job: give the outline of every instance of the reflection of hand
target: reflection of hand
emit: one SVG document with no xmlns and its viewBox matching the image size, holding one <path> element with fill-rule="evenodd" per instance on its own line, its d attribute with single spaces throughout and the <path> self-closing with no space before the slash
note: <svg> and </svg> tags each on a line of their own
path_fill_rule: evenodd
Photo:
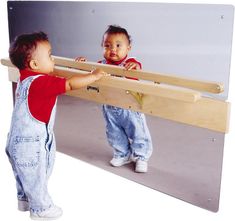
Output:
<svg viewBox="0 0 235 221">
<path fill-rule="evenodd" d="M 95 76 L 96 80 L 98 80 L 103 77 L 105 76 L 109 76 L 111 75 L 101 69 L 98 68 L 94 70 L 90 73 L 94 76 Z"/>
<path fill-rule="evenodd" d="M 88 60 L 84 57 L 77 57 L 76 56 L 75 61 L 80 62 L 86 62 Z"/>
<path fill-rule="evenodd" d="M 140 69 L 140 65 L 138 63 L 134 62 L 129 62 L 124 65 L 124 66 L 126 70 L 134 70 L 132 69 L 139 70 Z"/>
</svg>

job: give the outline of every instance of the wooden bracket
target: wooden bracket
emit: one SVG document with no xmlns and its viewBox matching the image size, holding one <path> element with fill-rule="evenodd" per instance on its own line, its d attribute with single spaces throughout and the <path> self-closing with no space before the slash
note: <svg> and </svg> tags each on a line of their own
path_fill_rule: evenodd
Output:
<svg viewBox="0 0 235 221">
<path fill-rule="evenodd" d="M 143 98 L 144 94 L 137 92 L 135 92 L 127 90 L 126 92 L 127 94 L 131 94 L 133 96 L 140 106 L 142 109 L 143 102 Z"/>
</svg>

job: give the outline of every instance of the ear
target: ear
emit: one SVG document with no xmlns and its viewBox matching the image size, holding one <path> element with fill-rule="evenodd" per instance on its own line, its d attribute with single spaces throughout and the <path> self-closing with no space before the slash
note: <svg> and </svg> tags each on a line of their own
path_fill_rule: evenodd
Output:
<svg viewBox="0 0 235 221">
<path fill-rule="evenodd" d="M 128 46 L 128 53 L 130 51 L 132 47 L 131 44 Z"/>
<path fill-rule="evenodd" d="M 36 60 L 30 60 L 29 65 L 30 69 L 35 70 L 39 68 Z"/>
</svg>

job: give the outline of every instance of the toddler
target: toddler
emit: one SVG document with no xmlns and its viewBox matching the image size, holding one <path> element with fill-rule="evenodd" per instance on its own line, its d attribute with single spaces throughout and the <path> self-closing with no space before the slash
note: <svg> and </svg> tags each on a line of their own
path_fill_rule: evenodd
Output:
<svg viewBox="0 0 235 221">
<path fill-rule="evenodd" d="M 113 157 L 110 164 L 116 168 L 128 163 L 135 162 L 135 171 L 142 173 L 147 172 L 148 168 L 148 164 L 147 163 L 152 153 L 152 145 L 151 136 L 146 122 L 145 115 L 142 113 L 109 105 L 103 105 L 103 113 L 106 123 L 106 133 L 109 144 L 113 147 Z M 98 62 L 100 63 L 113 65 L 124 66 L 128 70 L 137 69 L 141 69 L 141 63 L 135 59 L 127 56 L 131 49 L 131 39 L 126 29 L 119 26 L 110 25 L 104 34 L 102 39 L 103 55 L 104 59 Z M 86 61 L 86 58 L 78 56 L 77 61 Z M 137 81 L 139 79 L 130 78 Z"/>
<path fill-rule="evenodd" d="M 30 218 L 38 220 L 56 219 L 62 215 L 62 209 L 54 204 L 48 192 L 47 185 L 48 180 L 51 174 L 55 158 L 56 147 L 53 129 L 57 96 L 63 94 L 67 91 L 77 89 L 87 85 L 103 77 L 106 73 L 101 70 L 97 69 L 90 73 L 82 76 L 74 76 L 69 78 L 53 76 L 54 61 L 51 55 L 51 46 L 46 34 L 42 32 L 35 32 L 37 33 L 24 34 L 17 37 L 10 47 L 9 51 L 10 61 L 20 70 L 20 76 L 15 94 L 15 104 L 12 116 L 10 131 L 7 140 L 6 151 L 14 173 L 16 181 L 18 204 L 19 211 L 30 211 Z"/>
</svg>

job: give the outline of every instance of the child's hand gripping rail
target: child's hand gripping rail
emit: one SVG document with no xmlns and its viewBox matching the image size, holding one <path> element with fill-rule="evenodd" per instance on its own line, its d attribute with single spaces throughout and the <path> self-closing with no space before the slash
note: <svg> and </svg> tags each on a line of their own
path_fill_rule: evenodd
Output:
<svg viewBox="0 0 235 221">
<path fill-rule="evenodd" d="M 200 93 L 196 90 L 214 93 L 219 93 L 223 91 L 223 86 L 221 83 L 200 81 L 184 78 L 180 78 L 176 76 L 134 70 L 132 71 L 126 71 L 124 68 L 111 65 L 107 65 L 87 62 L 76 62 L 72 59 L 59 57 L 55 57 L 55 67 L 54 74 L 61 76 L 68 77 L 74 74 L 83 74 L 97 67 L 101 68 L 108 73 L 123 76 L 138 78 L 141 81 L 136 81 L 124 78 L 113 77 L 113 76 L 103 78 L 88 87 L 67 93 L 70 95 L 94 101 L 99 103 L 108 104 L 141 112 L 171 120 L 217 131 L 224 133 L 228 131 L 229 114 L 230 106 L 228 102 L 202 97 Z M 16 73 L 15 68 L 11 68 L 9 74 L 12 81 L 16 79 Z M 8 67 L 14 67 L 8 59 L 2 59 L 0 62 Z M 139 97 L 127 96 L 133 92 Z M 165 84 L 157 84 L 153 82 L 159 82 Z"/>
</svg>

